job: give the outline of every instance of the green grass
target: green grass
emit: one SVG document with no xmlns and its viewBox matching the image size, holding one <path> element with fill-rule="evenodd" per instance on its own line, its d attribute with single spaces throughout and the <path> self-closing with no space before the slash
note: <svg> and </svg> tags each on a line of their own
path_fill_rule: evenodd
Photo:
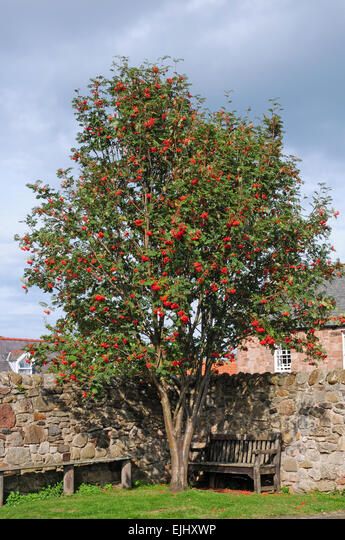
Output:
<svg viewBox="0 0 345 540">
<path fill-rule="evenodd" d="M 0 509 L 0 518 L 150 518 L 187 518 L 191 519 L 202 518 L 258 518 L 278 516 L 292 516 L 330 512 L 345 511 L 345 496 L 341 494 L 331 494 L 315 493 L 304 495 L 282 494 L 247 494 L 232 492 L 217 492 L 209 490 L 188 489 L 184 492 L 174 494 L 164 485 L 138 487 L 132 490 L 112 489 L 85 489 L 71 496 L 62 496 L 43 500 L 21 497 L 14 506 L 5 506 Z"/>
</svg>

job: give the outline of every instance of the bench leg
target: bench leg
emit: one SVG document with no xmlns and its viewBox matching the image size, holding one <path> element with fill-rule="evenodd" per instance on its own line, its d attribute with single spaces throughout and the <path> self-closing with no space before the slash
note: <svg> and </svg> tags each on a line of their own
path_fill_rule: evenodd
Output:
<svg viewBox="0 0 345 540">
<path fill-rule="evenodd" d="M 63 470 L 63 490 L 65 495 L 70 495 L 74 493 L 74 466 L 72 465 L 64 465 Z"/>
<path fill-rule="evenodd" d="M 4 502 L 4 473 L 0 472 L 0 506 L 3 506 Z"/>
<path fill-rule="evenodd" d="M 216 485 L 216 474 L 212 473 L 210 473 L 209 476 L 209 486 L 211 489 L 215 489 Z"/>
<path fill-rule="evenodd" d="M 273 479 L 274 485 L 274 490 L 275 492 L 279 492 L 280 490 L 280 471 L 281 470 L 277 469 Z"/>
<path fill-rule="evenodd" d="M 122 462 L 121 471 L 121 484 L 123 488 L 130 488 L 132 487 L 131 468 L 131 462 L 132 461 L 128 460 Z"/>
<path fill-rule="evenodd" d="M 254 472 L 253 476 L 254 482 L 254 491 L 257 493 L 261 493 L 261 478 L 260 469 L 259 467 L 255 467 L 253 472 Z"/>
</svg>

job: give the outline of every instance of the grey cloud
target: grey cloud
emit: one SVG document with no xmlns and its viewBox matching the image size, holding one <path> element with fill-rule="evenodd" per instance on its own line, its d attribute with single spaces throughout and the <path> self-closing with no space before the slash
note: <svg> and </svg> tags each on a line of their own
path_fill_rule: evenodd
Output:
<svg viewBox="0 0 345 540">
<path fill-rule="evenodd" d="M 217 108 L 224 104 L 224 90 L 233 90 L 233 107 L 241 112 L 251 106 L 253 116 L 262 114 L 267 108 L 269 98 L 278 97 L 282 105 L 286 132 L 286 146 L 303 159 L 301 166 L 307 193 L 321 179 L 332 185 L 336 206 L 345 214 L 343 173 L 344 169 L 345 117 L 343 102 L 345 75 L 343 67 L 345 4 L 343 0 L 201 0 L 133 0 L 126 2 L 111 0 L 61 0 L 57 2 L 41 0 L 1 0 L 0 59 L 2 69 L 2 85 L 0 91 L 0 182 L 6 195 L 0 198 L 0 246 L 12 257 L 11 245 L 14 233 L 24 230 L 19 220 L 23 219 L 35 202 L 24 183 L 40 178 L 56 184 L 55 172 L 57 168 L 70 165 L 68 157 L 77 129 L 70 103 L 76 87 L 85 88 L 90 77 L 108 72 L 114 55 L 126 55 L 135 65 L 147 58 L 153 61 L 165 54 L 186 59 L 177 69 L 186 73 L 193 84 L 192 91 L 206 97 L 209 108 Z M 4 317 L 0 321 L 0 336 L 7 329 L 11 335 L 25 334 L 25 328 L 31 328 L 30 337 L 37 337 L 44 327 L 38 315 L 32 318 L 23 314 Z M 21 256 L 15 260 L 3 260 L 0 283 L 18 291 L 20 287 L 19 276 L 24 265 Z M 344 219 L 341 215 L 334 229 L 333 237 L 339 254 L 344 259 Z M 13 295 L 10 300 L 0 296 L 0 313 L 5 314 L 10 301 L 14 307 L 22 305 L 24 295 Z M 25 302 L 38 302 L 38 291 L 25 297 Z"/>
</svg>

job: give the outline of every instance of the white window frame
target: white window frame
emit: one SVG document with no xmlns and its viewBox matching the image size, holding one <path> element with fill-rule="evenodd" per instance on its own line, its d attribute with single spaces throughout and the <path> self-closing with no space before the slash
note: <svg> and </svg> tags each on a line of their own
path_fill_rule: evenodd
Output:
<svg viewBox="0 0 345 540">
<path fill-rule="evenodd" d="M 292 369 L 291 370 L 292 362 L 292 357 L 291 350 L 289 349 L 285 349 L 280 346 L 278 346 L 274 352 L 274 371 L 278 373 L 291 373 Z M 283 361 L 287 359 L 290 361 L 288 363 Z"/>
<path fill-rule="evenodd" d="M 33 374 L 33 360 L 28 363 L 26 363 L 26 361 L 28 357 L 28 353 L 24 352 L 16 361 L 11 362 L 10 359 L 10 354 L 12 353 L 9 353 L 8 358 L 8 360 L 12 370 L 13 371 L 18 374 L 31 375 Z M 21 367 L 21 363 L 25 364 L 25 367 Z"/>
<path fill-rule="evenodd" d="M 345 330 L 343 330 L 342 333 L 342 349 L 343 365 L 343 369 L 345 369 Z"/>
</svg>

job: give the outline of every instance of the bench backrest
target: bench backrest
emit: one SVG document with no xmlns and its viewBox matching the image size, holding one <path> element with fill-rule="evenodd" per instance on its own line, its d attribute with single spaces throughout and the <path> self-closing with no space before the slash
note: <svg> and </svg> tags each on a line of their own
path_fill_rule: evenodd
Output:
<svg viewBox="0 0 345 540">
<path fill-rule="evenodd" d="M 209 444 L 206 446 L 205 459 L 207 461 L 223 463 L 239 463 L 254 464 L 255 456 L 254 450 L 269 450 L 278 449 L 280 452 L 281 438 L 280 433 L 271 433 L 263 435 L 247 434 L 248 435 L 228 434 L 218 434 L 210 434 Z M 274 456 L 271 454 L 264 454 L 260 456 L 260 463 L 265 464 L 269 464 L 273 462 Z"/>
</svg>

